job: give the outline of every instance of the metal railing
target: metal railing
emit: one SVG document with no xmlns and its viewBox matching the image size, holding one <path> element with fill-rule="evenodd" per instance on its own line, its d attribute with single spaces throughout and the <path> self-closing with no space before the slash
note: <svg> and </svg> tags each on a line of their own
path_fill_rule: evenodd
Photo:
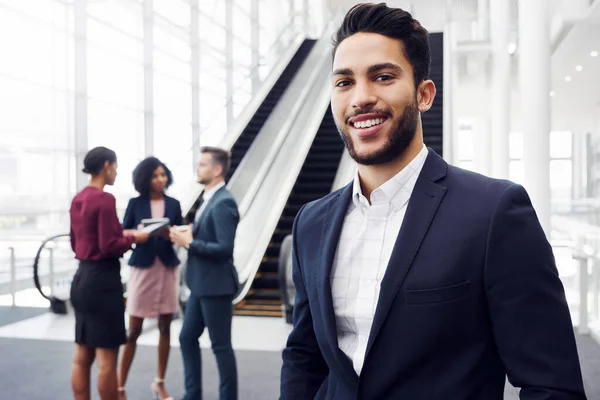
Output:
<svg viewBox="0 0 600 400">
<path fill-rule="evenodd" d="M 8 295 L 12 306 L 23 305 L 19 303 L 32 303 L 36 305 L 40 302 L 26 292 L 35 288 L 41 297 L 49 301 L 51 310 L 58 313 L 65 313 L 70 292 L 70 282 L 78 266 L 78 262 L 75 258 L 68 240 L 61 240 L 69 237 L 69 234 L 58 234 L 36 242 L 37 251 L 33 253 L 30 248 L 30 241 L 20 249 L 16 243 L 5 248 L 8 252 L 8 269 L 0 271 L 0 295 Z M 24 301 L 19 302 L 19 296 L 24 296 Z M 26 256 L 20 257 L 19 249 Z"/>
</svg>

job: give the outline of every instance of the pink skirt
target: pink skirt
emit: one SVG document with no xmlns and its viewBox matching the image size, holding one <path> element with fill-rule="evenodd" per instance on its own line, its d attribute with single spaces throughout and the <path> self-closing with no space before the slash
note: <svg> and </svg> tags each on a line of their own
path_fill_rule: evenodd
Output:
<svg viewBox="0 0 600 400">
<path fill-rule="evenodd" d="M 161 314 L 172 314 L 178 312 L 178 284 L 179 268 L 166 268 L 157 256 L 153 265 L 149 268 L 131 268 L 127 287 L 127 310 L 130 316 L 142 318 L 154 318 Z"/>
</svg>

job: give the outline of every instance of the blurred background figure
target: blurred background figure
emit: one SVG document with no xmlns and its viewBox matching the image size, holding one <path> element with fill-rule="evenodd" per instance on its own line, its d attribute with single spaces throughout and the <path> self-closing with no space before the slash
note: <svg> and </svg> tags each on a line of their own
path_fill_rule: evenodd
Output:
<svg viewBox="0 0 600 400">
<path fill-rule="evenodd" d="M 164 380 L 170 349 L 170 327 L 173 316 L 178 310 L 177 294 L 178 290 L 178 266 L 180 262 L 170 241 L 167 229 L 160 234 L 154 235 L 145 243 L 136 246 L 129 260 L 131 268 L 127 289 L 127 309 L 129 316 L 129 330 L 120 365 L 119 378 L 119 388 L 121 399 L 126 399 L 125 385 L 131 364 L 135 353 L 137 340 L 141 333 L 144 318 L 158 318 L 159 339 L 158 348 L 158 365 L 157 374 L 151 386 L 152 391 L 157 399 L 170 399 L 164 385 Z M 140 196 L 130 200 L 126 210 L 123 225 L 124 229 L 131 229 L 141 224 L 142 219 L 155 218 L 168 218 L 171 225 L 182 225 L 181 207 L 179 201 L 165 194 L 166 189 L 173 183 L 172 173 L 167 166 L 155 157 L 148 157 L 139 163 L 133 172 L 133 185 Z"/>
<path fill-rule="evenodd" d="M 223 149 L 212 147 L 202 147 L 197 170 L 198 183 L 205 185 L 204 193 L 191 228 L 183 231 L 172 227 L 170 234 L 174 243 L 188 250 L 188 260 L 186 272 L 186 282 L 191 290 L 179 339 L 184 366 L 185 382 L 185 400 L 202 400 L 202 377 L 201 354 L 198 342 L 206 327 L 208 330 L 219 373 L 219 400 L 236 400 L 238 395 L 236 361 L 231 341 L 231 331 L 233 311 L 232 299 L 239 289 L 238 275 L 233 262 L 234 245 L 237 227 L 240 218 L 236 202 L 225 186 L 224 178 L 230 168 L 230 154 Z"/>
<path fill-rule="evenodd" d="M 111 194 L 104 192 L 105 185 L 113 185 L 117 175 L 117 160 L 115 152 L 104 147 L 96 147 L 88 152 L 84 160 L 84 172 L 91 175 L 90 183 L 73 199 L 70 211 L 71 221 L 71 246 L 80 265 L 73 279 L 71 290 L 71 300 L 75 313 L 75 341 L 76 345 L 72 370 L 72 384 L 73 394 L 76 400 L 90 400 L 90 368 L 95 358 L 98 363 L 98 391 L 102 400 L 117 399 L 117 361 L 119 346 L 125 343 L 124 303 L 122 289 L 119 258 L 135 243 L 144 243 L 148 238 L 148 234 L 134 231 L 124 232 L 117 217 L 115 206 L 115 199 Z"/>
</svg>

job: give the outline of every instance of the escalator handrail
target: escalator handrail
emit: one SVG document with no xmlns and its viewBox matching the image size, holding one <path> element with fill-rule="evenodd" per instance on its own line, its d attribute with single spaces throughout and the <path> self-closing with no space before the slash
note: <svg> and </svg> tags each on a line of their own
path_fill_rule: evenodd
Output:
<svg viewBox="0 0 600 400">
<path fill-rule="evenodd" d="M 256 194 L 256 198 L 238 228 L 234 253 L 234 258 L 239 276 L 241 289 L 234 300 L 234 304 L 242 300 L 249 291 L 271 237 L 279 219 L 316 134 L 323 117 L 329 105 L 329 88 L 325 83 L 329 78 L 330 58 L 323 58 L 323 64 L 319 66 L 323 74 L 313 87 L 311 93 L 297 117 L 277 155 Z"/>
<path fill-rule="evenodd" d="M 289 47 L 277 63 L 272 69 L 270 73 L 236 119 L 233 125 L 219 142 L 218 146 L 228 151 L 232 149 L 237 140 L 241 135 L 248 124 L 279 79 L 304 40 L 303 35 L 298 35 L 292 42 Z M 198 184 L 194 178 L 187 184 L 180 187 L 174 195 L 180 200 L 183 215 L 186 215 L 192 208 L 194 204 L 204 189 L 204 185 Z M 197 151 L 200 149 L 195 149 L 192 151 Z"/>
<path fill-rule="evenodd" d="M 285 237 L 282 242 L 278 262 L 278 277 L 281 295 L 282 306 L 286 322 L 291 323 L 291 312 L 293 308 L 295 296 L 295 287 L 293 281 L 292 271 L 293 261 L 293 241 L 292 243 L 293 237 L 291 234 Z M 293 291 L 288 290 L 290 287 L 294 289 Z"/>
<path fill-rule="evenodd" d="M 41 287 L 38 270 L 38 266 L 40 259 L 41 254 L 45 247 L 48 242 L 52 242 L 59 238 L 64 237 L 68 237 L 71 235 L 67 233 L 65 234 L 58 234 L 50 237 L 44 240 L 41 244 L 38 250 L 34 259 L 33 268 L 33 276 L 35 285 L 40 294 L 47 300 L 52 301 L 52 298 L 44 293 Z"/>
<path fill-rule="evenodd" d="M 313 61 L 320 62 L 319 41 L 313 47 L 309 55 L 302 65 L 286 91 L 261 130 L 261 134 L 269 134 L 269 128 L 275 133 L 268 142 L 269 147 L 263 151 L 257 147 L 260 142 L 256 141 L 248 152 L 249 156 L 260 152 L 257 157 L 260 161 L 260 166 L 257 171 L 253 169 L 247 170 L 245 166 L 253 162 L 250 157 L 244 157 L 230 181 L 233 185 L 237 179 L 248 183 L 248 175 L 252 176 L 250 183 L 243 191 L 244 195 L 238 205 L 240 216 L 244 216 L 252 204 L 260 187 L 271 167 L 292 126 L 296 123 L 300 110 L 305 104 L 313 86 L 320 76 L 319 68 L 314 67 Z M 291 92 L 295 88 L 299 89 L 298 93 Z M 266 143 L 266 135 L 260 138 Z M 283 120 L 279 120 L 282 115 L 286 115 Z"/>
</svg>

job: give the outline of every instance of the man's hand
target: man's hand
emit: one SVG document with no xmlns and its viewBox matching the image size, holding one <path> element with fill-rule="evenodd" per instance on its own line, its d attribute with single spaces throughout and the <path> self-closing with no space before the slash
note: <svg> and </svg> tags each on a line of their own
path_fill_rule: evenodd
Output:
<svg viewBox="0 0 600 400">
<path fill-rule="evenodd" d="M 181 231 L 179 227 L 169 227 L 169 236 L 171 241 L 176 245 L 181 247 L 188 248 L 190 243 L 193 241 L 193 236 L 192 234 L 191 223 L 188 229 Z"/>
</svg>

